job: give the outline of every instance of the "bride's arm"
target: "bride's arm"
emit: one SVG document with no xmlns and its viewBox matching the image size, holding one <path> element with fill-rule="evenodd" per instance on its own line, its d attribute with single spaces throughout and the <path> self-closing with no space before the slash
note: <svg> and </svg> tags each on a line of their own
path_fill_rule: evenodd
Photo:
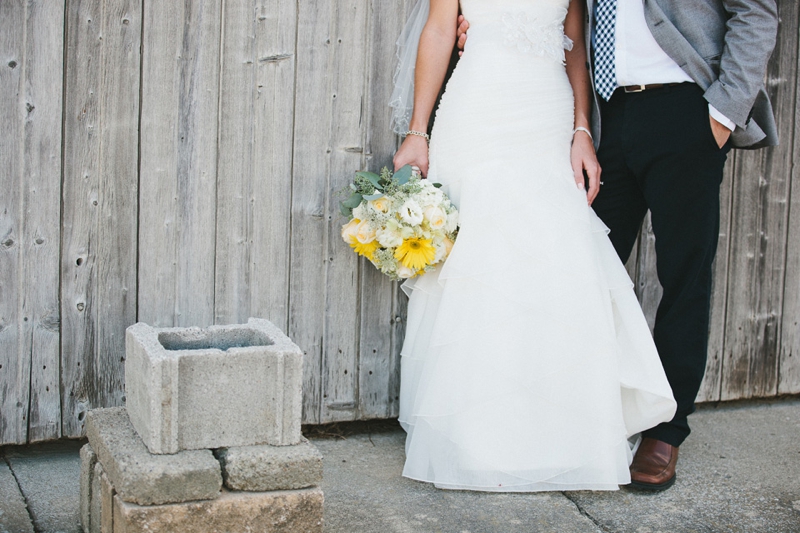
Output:
<svg viewBox="0 0 800 533">
<path fill-rule="evenodd" d="M 575 117 L 574 128 L 585 128 L 590 131 L 590 124 L 592 89 L 587 62 L 587 53 L 585 43 L 585 0 L 571 0 L 564 26 L 566 35 L 573 41 L 572 50 L 566 52 L 566 70 L 573 90 L 575 102 Z M 601 170 L 597 160 L 592 140 L 588 133 L 579 130 L 574 133 L 571 160 L 576 182 L 580 188 L 585 188 L 584 169 L 589 179 L 588 201 L 590 205 L 599 191 Z"/>
<path fill-rule="evenodd" d="M 409 130 L 425 132 L 434 106 L 446 73 L 456 38 L 456 23 L 458 12 L 458 0 L 431 0 L 429 17 L 421 35 L 415 73 L 414 98 L 414 106 Z M 407 164 L 418 166 L 425 177 L 428 171 L 428 146 L 425 138 L 415 135 L 408 135 L 394 157 L 394 165 L 396 170 Z"/>
</svg>

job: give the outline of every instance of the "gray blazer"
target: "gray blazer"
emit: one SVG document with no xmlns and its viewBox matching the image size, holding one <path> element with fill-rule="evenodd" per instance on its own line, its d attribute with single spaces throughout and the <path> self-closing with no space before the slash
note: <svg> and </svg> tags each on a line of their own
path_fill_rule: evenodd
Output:
<svg viewBox="0 0 800 533">
<path fill-rule="evenodd" d="M 643 0 L 647 23 L 657 43 L 705 92 L 705 99 L 718 110 L 737 125 L 731 137 L 732 146 L 740 148 L 756 148 L 778 144 L 777 131 L 772 107 L 765 89 L 766 66 L 776 42 L 778 20 L 776 0 Z M 594 0 L 587 0 L 587 51 L 590 43 Z M 600 139 L 600 119 L 595 94 L 595 105 L 593 111 L 593 126 L 596 142 Z"/>
</svg>

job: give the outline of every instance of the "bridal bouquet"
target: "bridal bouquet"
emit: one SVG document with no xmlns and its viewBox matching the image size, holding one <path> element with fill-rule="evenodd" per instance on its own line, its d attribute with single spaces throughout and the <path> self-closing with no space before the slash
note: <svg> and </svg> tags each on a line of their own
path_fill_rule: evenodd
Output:
<svg viewBox="0 0 800 533">
<path fill-rule="evenodd" d="M 394 280 L 411 278 L 429 271 L 446 258 L 454 244 L 458 225 L 458 212 L 438 185 L 422 179 L 407 165 L 393 174 L 385 167 L 379 175 L 371 172 L 357 172 L 354 181 L 347 190 L 351 193 L 348 199 L 340 203 L 341 213 L 350 220 L 342 228 L 342 238 L 358 254 L 366 257 L 382 272 Z"/>
</svg>

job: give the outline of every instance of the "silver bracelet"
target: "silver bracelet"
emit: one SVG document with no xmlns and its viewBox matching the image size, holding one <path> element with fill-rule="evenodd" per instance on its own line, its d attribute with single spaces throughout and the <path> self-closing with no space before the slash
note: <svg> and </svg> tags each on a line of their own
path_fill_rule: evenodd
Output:
<svg viewBox="0 0 800 533">
<path fill-rule="evenodd" d="M 590 138 L 593 142 L 593 137 L 591 131 L 584 127 L 578 127 L 573 130 L 573 137 L 577 132 L 581 131 L 586 133 Z"/>
<path fill-rule="evenodd" d="M 426 133 L 413 130 L 410 130 L 406 132 L 405 131 L 404 136 L 413 135 L 425 138 L 429 143 L 430 139 L 430 136 Z"/>
</svg>

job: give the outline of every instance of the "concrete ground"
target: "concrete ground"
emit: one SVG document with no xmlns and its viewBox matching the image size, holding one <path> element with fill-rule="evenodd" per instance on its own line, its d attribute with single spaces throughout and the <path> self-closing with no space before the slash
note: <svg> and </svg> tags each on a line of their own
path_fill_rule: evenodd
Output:
<svg viewBox="0 0 800 533">
<path fill-rule="evenodd" d="M 395 422 L 387 421 L 309 428 L 308 435 L 324 455 L 325 531 L 331 533 L 434 533 L 595 532 L 680 533 L 687 532 L 800 533 L 800 399 L 702 407 L 691 419 L 694 431 L 681 450 L 677 483 L 665 493 L 649 494 L 624 489 L 616 492 L 561 492 L 542 494 L 491 494 L 441 490 L 402 477 L 404 434 Z M 0 449 L 0 533 L 80 532 L 78 506 L 79 441 L 62 441 L 57 443 Z"/>
</svg>

